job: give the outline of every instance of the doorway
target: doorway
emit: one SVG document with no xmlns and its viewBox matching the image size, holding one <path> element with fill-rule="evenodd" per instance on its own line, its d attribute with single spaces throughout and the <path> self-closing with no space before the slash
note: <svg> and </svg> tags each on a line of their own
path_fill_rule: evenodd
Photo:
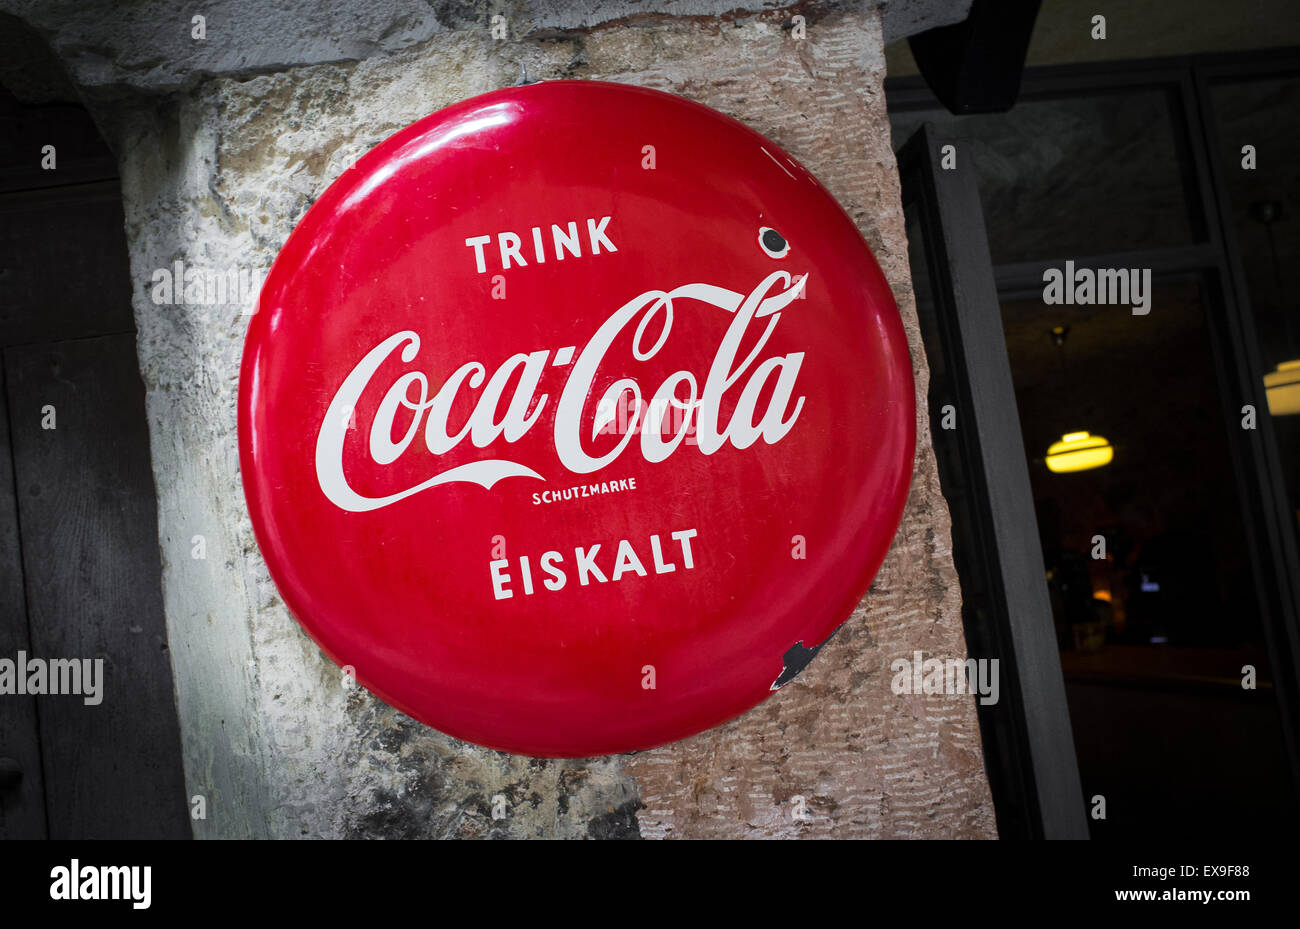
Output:
<svg viewBox="0 0 1300 929">
<path fill-rule="evenodd" d="M 121 198 L 114 162 L 85 109 L 69 104 L 27 105 L 0 87 L 0 390 L 0 662 L 5 691 L 0 697 L 0 838 L 186 838 L 190 836 L 169 645 L 163 616 L 157 516 L 142 384 L 138 366 Z"/>
<path fill-rule="evenodd" d="M 933 438 L 954 523 L 954 546 L 972 655 L 1009 661 L 1021 696 L 981 714 L 989 776 L 1003 836 L 1079 836 L 1081 823 L 1052 805 L 1068 792 L 1092 838 L 1274 834 L 1299 824 L 1296 771 L 1298 597 L 1296 416 L 1281 412 L 1267 377 L 1300 353 L 1294 330 L 1299 309 L 1283 273 L 1298 257 L 1295 211 L 1300 55 L 1292 52 L 1039 69 L 1025 72 L 1020 102 L 1005 114 L 957 117 L 944 112 L 917 79 L 887 81 L 922 328 L 933 371 L 930 400 Z M 1118 300 L 1095 289 L 1103 273 L 1133 284 Z M 1049 289 L 1056 276 L 1094 283 L 1065 298 Z"/>
</svg>

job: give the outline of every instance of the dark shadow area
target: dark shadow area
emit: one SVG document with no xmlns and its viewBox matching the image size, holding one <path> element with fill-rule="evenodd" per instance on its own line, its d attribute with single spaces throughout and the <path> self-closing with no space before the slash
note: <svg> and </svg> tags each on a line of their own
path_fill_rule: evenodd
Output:
<svg viewBox="0 0 1300 929">
<path fill-rule="evenodd" d="M 1300 521 L 1300 408 L 1275 387 L 1300 355 L 1300 239 L 1296 198 L 1300 185 L 1300 55 L 1287 50 L 1266 67 L 1245 57 L 1030 70 L 1020 102 L 1007 113 L 953 117 L 909 78 L 888 85 L 896 150 L 924 123 L 956 143 L 956 171 L 970 171 L 978 188 L 1035 513 L 1054 627 L 1085 801 L 1104 796 L 1107 815 L 1088 819 L 1093 837 L 1200 836 L 1286 831 L 1300 824 L 1289 719 L 1294 719 L 1295 533 Z M 1096 289 L 1077 300 L 1048 299 L 1046 271 L 1118 271 L 1143 294 L 1108 300 Z M 979 535 L 965 531 L 954 507 L 954 547 L 959 569 L 978 561 L 955 550 Z M 1068 456 L 1083 432 L 1099 453 Z M 985 582 L 962 576 L 963 598 Z M 936 429 L 935 442 L 942 463 L 945 440 Z"/>
</svg>

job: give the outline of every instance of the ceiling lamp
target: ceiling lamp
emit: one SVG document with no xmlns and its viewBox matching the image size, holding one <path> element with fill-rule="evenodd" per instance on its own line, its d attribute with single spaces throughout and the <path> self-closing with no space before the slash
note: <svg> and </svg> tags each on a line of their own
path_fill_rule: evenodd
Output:
<svg viewBox="0 0 1300 929">
<path fill-rule="evenodd" d="M 1270 414 L 1276 416 L 1300 414 L 1300 357 L 1279 364 L 1275 370 L 1265 375 L 1264 380 Z M 1265 228 L 1273 270 L 1278 306 L 1285 306 L 1287 302 L 1272 226 L 1277 221 L 1282 218 L 1283 208 L 1280 200 L 1254 201 L 1249 206 L 1249 215 Z M 1285 312 L 1281 315 L 1286 342 L 1292 346 L 1296 345 L 1292 322 L 1293 314 Z"/>
<path fill-rule="evenodd" d="M 1280 363 L 1276 370 L 1265 375 L 1264 380 L 1270 414 L 1276 416 L 1300 414 L 1300 358 Z"/>
<path fill-rule="evenodd" d="M 1066 433 L 1061 440 L 1050 445 L 1045 458 L 1046 465 L 1053 473 L 1065 473 L 1089 470 L 1107 465 L 1113 460 L 1113 449 L 1108 440 L 1101 436 L 1095 436 L 1086 431 Z M 1059 353 L 1063 380 L 1066 372 L 1065 343 L 1070 330 L 1068 326 L 1055 326 L 1048 332 Z"/>
<path fill-rule="evenodd" d="M 1064 473 L 1081 471 L 1101 467 L 1110 463 L 1113 458 L 1113 448 L 1107 439 L 1083 431 L 1065 434 L 1060 441 L 1053 443 L 1049 448 L 1045 459 L 1047 467 L 1055 473 Z"/>
</svg>

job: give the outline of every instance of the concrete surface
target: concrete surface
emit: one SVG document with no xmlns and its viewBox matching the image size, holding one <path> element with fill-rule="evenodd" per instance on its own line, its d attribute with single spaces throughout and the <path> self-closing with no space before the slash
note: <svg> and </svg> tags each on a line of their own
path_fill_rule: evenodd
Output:
<svg viewBox="0 0 1300 929">
<path fill-rule="evenodd" d="M 364 60 L 410 49 L 440 34 L 484 29 L 494 13 L 507 17 L 511 40 L 588 30 L 617 23 L 638 24 L 666 19 L 727 20 L 771 10 L 801 11 L 811 18 L 838 7 L 861 8 L 882 4 L 834 0 L 792 3 L 787 0 L 445 0 L 370 0 L 366 2 L 313 4 L 295 0 L 214 0 L 200 5 L 174 0 L 5 0 L 0 6 L 42 32 L 83 88 L 123 85 L 144 90 L 176 90 L 213 75 L 251 75 L 306 65 Z M 883 4 L 886 41 L 965 18 L 972 0 L 894 0 Z M 196 42 L 191 36 L 193 16 L 204 15 L 207 39 Z"/>
</svg>

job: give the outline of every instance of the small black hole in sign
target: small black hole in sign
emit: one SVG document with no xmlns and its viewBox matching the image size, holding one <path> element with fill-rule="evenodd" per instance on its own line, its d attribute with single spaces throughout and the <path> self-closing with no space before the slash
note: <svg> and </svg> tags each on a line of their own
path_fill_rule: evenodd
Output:
<svg viewBox="0 0 1300 929">
<path fill-rule="evenodd" d="M 781 234 L 771 227 L 762 227 L 759 232 L 758 242 L 763 251 L 770 257 L 774 259 L 784 258 L 789 252 L 789 243 Z"/>
</svg>

